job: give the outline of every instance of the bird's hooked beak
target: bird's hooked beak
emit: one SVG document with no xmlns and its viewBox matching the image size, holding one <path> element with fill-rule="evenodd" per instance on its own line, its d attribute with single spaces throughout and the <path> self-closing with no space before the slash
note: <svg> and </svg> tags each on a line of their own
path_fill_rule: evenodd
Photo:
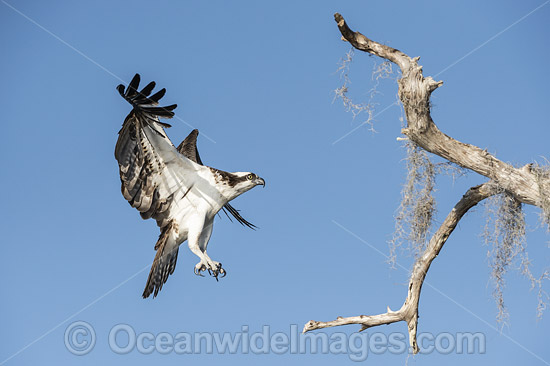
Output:
<svg viewBox="0 0 550 366">
<path fill-rule="evenodd" d="M 265 189 L 265 182 L 263 178 L 258 177 L 255 182 L 256 185 L 262 185 Z"/>
</svg>

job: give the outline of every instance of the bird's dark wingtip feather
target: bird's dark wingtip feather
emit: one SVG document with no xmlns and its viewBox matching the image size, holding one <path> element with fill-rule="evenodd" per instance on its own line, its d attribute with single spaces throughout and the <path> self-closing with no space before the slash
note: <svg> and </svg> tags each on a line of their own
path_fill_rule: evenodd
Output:
<svg viewBox="0 0 550 366">
<path fill-rule="evenodd" d="M 148 98 L 151 100 L 156 103 L 165 95 L 166 91 L 166 89 L 164 88 L 162 88 L 150 97 Z"/>
<path fill-rule="evenodd" d="M 117 89 L 120 95 L 134 107 L 134 112 L 139 113 L 143 113 L 152 117 L 171 118 L 176 114 L 172 111 L 177 108 L 177 104 L 173 104 L 165 107 L 155 107 L 166 92 L 166 88 L 163 88 L 151 96 L 149 98 L 149 95 L 157 84 L 153 81 L 149 83 L 139 92 L 138 91 L 140 80 L 140 74 L 136 73 L 126 89 L 123 84 L 118 85 L 116 89 Z M 164 127 L 170 127 L 168 125 Z"/>
<path fill-rule="evenodd" d="M 140 76 L 137 72 L 134 77 L 132 79 L 126 91 L 126 97 L 130 98 L 134 97 L 137 93 L 137 87 L 139 86 L 140 80 Z"/>
</svg>

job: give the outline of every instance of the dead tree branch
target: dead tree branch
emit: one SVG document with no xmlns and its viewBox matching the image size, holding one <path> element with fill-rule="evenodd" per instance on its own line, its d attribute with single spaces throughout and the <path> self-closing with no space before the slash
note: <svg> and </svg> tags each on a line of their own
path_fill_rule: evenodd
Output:
<svg viewBox="0 0 550 366">
<path fill-rule="evenodd" d="M 329 327 L 352 324 L 358 324 L 362 326 L 361 331 L 374 326 L 389 324 L 400 321 L 404 321 L 408 323 L 409 341 L 414 353 L 419 351 L 416 339 L 418 319 L 418 307 L 422 285 L 428 270 L 432 262 L 437 256 L 445 243 L 465 213 L 481 201 L 499 192 L 499 186 L 491 181 L 469 189 L 448 215 L 438 230 L 432 237 L 427 247 L 421 256 L 415 262 L 409 283 L 407 297 L 404 303 L 400 309 L 396 311 L 392 311 L 389 307 L 386 313 L 370 316 L 363 315 L 345 318 L 339 317 L 336 320 L 327 322 L 309 321 L 304 327 L 303 332 Z"/>
<path fill-rule="evenodd" d="M 421 289 L 428 270 L 432 262 L 436 257 L 464 214 L 481 201 L 504 190 L 520 202 L 545 208 L 544 203 L 550 189 L 550 177 L 541 177 L 530 164 L 517 168 L 503 162 L 487 152 L 473 145 L 463 143 L 448 136 L 440 131 L 431 118 L 429 100 L 432 92 L 442 85 L 442 81 L 436 81 L 429 77 L 423 77 L 422 66 L 418 65 L 419 57 L 411 58 L 403 52 L 371 40 L 360 33 L 351 30 L 341 15 L 336 13 L 335 18 L 343 40 L 348 42 L 355 48 L 393 62 L 400 67 L 403 76 L 398 81 L 399 90 L 398 94 L 405 111 L 408 126 L 401 130 L 410 140 L 422 148 L 451 162 L 476 172 L 490 179 L 487 183 L 469 189 L 448 215 L 443 223 L 430 240 L 426 248 L 416 261 L 410 278 L 407 297 L 402 307 L 396 311 L 389 310 L 385 313 L 372 316 L 339 317 L 335 320 L 327 322 L 310 321 L 304 327 L 303 332 L 329 327 L 352 324 L 362 325 L 361 330 L 380 325 L 403 321 L 407 322 L 410 344 L 414 354 L 419 351 L 416 338 L 418 319 L 418 307 Z"/>
<path fill-rule="evenodd" d="M 402 131 L 409 139 L 427 151 L 437 155 L 449 161 L 476 172 L 494 181 L 505 190 L 515 196 L 520 202 L 541 207 L 543 203 L 543 199 L 536 174 L 531 170 L 531 163 L 521 168 L 515 168 L 509 164 L 503 162 L 486 151 L 470 144 L 465 144 L 450 137 L 440 131 L 433 121 L 430 114 L 429 99 L 432 92 L 442 85 L 442 81 L 435 82 L 431 77 L 423 77 L 422 68 L 418 63 L 419 57 L 411 58 L 399 50 L 378 43 L 369 39 L 359 32 L 355 32 L 350 29 L 341 15 L 336 13 L 335 18 L 343 40 L 348 42 L 357 49 L 386 59 L 398 65 L 402 73 L 402 77 L 399 81 L 399 97 L 403 104 L 406 113 L 407 125 Z M 546 192 L 550 187 L 550 182 L 548 179 L 541 183 Z"/>
</svg>

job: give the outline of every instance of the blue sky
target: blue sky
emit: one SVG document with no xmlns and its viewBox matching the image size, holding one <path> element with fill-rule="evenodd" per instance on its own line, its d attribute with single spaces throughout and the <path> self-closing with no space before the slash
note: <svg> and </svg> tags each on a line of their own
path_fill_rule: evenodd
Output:
<svg viewBox="0 0 550 366">
<path fill-rule="evenodd" d="M 252 334 L 268 324 L 273 332 L 288 332 L 292 323 L 301 329 L 308 320 L 331 320 L 340 315 L 376 314 L 401 305 L 406 293 L 408 271 L 390 269 L 383 254 L 387 254 L 405 173 L 403 144 L 395 139 L 400 136 L 400 108 L 393 105 L 374 119 L 375 134 L 334 101 L 334 90 L 342 84 L 336 68 L 351 46 L 341 41 L 332 13 L 341 12 L 354 30 L 420 58 L 426 75 L 437 75 L 445 84 L 433 94 L 433 118 L 446 134 L 489 150 L 505 161 L 519 165 L 548 157 L 548 76 L 550 4 L 546 1 L 501 2 L 371 1 L 233 2 L 58 1 L 30 2 L 13 0 L 0 3 L 0 31 L 4 141 L 1 145 L 3 190 L 2 257 L 3 298 L 1 308 L 0 363 L 7 365 L 52 364 L 62 365 L 133 364 L 258 364 L 275 365 L 352 363 L 348 355 L 292 354 L 141 354 L 135 350 L 125 355 L 115 354 L 108 345 L 108 333 L 117 324 L 131 325 L 137 333 L 238 332 L 246 325 Z M 129 82 L 135 72 L 167 89 L 165 104 L 179 103 L 169 134 L 176 145 L 194 128 L 200 129 L 199 150 L 206 164 L 228 171 L 254 171 L 267 180 L 266 189 L 255 189 L 232 202 L 259 230 L 251 231 L 222 217 L 217 220 L 208 253 L 226 267 L 229 275 L 218 282 L 192 275 L 197 258 L 183 246 L 175 272 L 156 299 L 141 299 L 158 232 L 154 222 L 142 221 L 120 194 L 118 169 L 113 152 L 119 128 L 130 107 L 115 91 L 116 84 Z M 487 256 L 490 248 L 483 245 L 484 208 L 480 205 L 464 218 L 428 272 L 420 304 L 419 332 L 482 332 L 486 338 L 486 354 L 428 354 L 409 358 L 409 364 L 550 364 L 548 313 L 538 322 L 536 316 L 537 297 L 526 279 L 513 272 L 508 276 L 505 298 L 510 314 L 509 325 L 499 332 Z M 548 235 L 540 224 L 538 210 L 527 206 L 528 248 L 535 275 L 549 267 Z M 472 173 L 455 181 L 443 175 L 437 179 L 438 223 L 468 188 L 487 180 Z M 350 69 L 350 92 L 356 101 L 368 102 L 372 70 L 381 60 L 356 52 Z M 95 327 L 96 347 L 85 356 L 73 356 L 64 345 L 65 329 L 74 321 L 84 321 Z M 374 101 L 379 112 L 395 102 L 397 87 L 392 78 L 382 81 Z M 407 354 L 368 355 L 367 363 L 405 363 Z M 404 322 L 368 331 L 407 333 Z M 413 260 L 403 252 L 397 262 L 409 269 Z M 353 335 L 358 326 L 325 330 Z"/>
</svg>

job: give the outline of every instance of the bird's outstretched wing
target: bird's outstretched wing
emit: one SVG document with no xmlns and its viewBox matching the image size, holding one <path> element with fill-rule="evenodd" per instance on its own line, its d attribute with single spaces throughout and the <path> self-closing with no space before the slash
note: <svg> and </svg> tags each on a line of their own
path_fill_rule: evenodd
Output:
<svg viewBox="0 0 550 366">
<path fill-rule="evenodd" d="M 180 154 L 168 138 L 163 127 L 171 127 L 167 124 L 159 121 L 159 117 L 172 118 L 176 104 L 164 107 L 158 107 L 158 101 L 165 95 L 165 88 L 150 96 L 156 84 L 152 81 L 140 91 L 137 90 L 141 76 L 136 74 L 126 89 L 121 84 L 117 88 L 122 97 L 134 107 L 126 118 L 119 134 L 115 149 L 115 157 L 119 165 L 122 194 L 129 203 L 138 210 L 143 219 L 154 218 L 161 229 L 161 235 L 155 247 L 157 252 L 143 296 L 148 297 L 152 292 L 156 295 L 169 276 L 175 269 L 178 247 L 175 239 L 177 230 L 177 221 L 172 217 L 174 205 L 178 206 L 186 204 L 181 199 L 193 186 L 196 178 L 198 165 Z"/>
<path fill-rule="evenodd" d="M 184 140 L 177 148 L 178 152 L 179 152 L 189 159 L 198 164 L 204 165 L 200 157 L 197 146 L 197 139 L 199 132 L 197 129 L 194 129 Z M 235 209 L 231 204 L 227 203 L 222 208 L 223 211 L 231 221 L 228 211 L 239 223 L 252 229 L 258 228 L 253 224 L 248 221 L 241 216 L 239 210 Z"/>
</svg>

